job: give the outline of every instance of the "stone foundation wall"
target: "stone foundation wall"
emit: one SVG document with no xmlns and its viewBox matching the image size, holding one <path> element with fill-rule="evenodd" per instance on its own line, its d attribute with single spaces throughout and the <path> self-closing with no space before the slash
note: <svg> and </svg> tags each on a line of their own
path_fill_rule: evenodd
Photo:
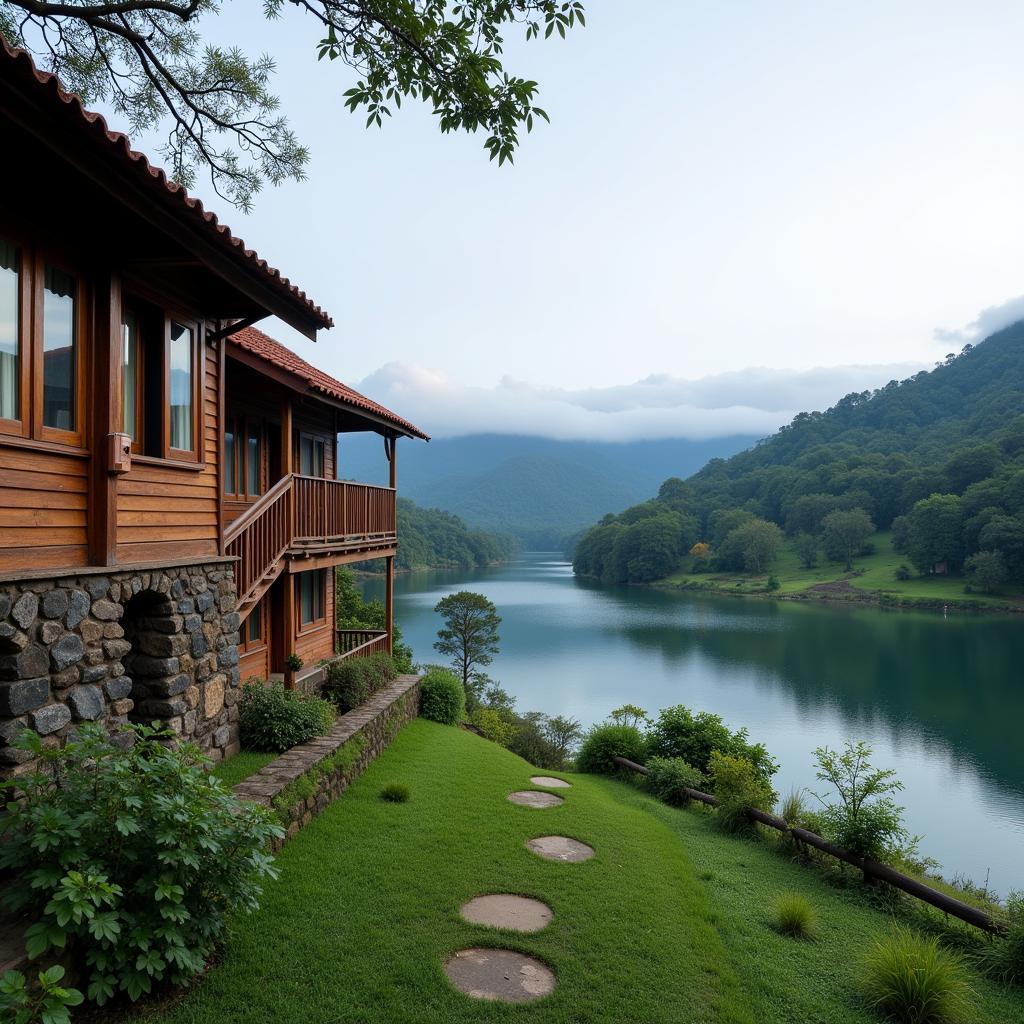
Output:
<svg viewBox="0 0 1024 1024">
<path fill-rule="evenodd" d="M 418 715 L 421 677 L 406 674 L 380 690 L 360 707 L 339 717 L 327 734 L 291 749 L 256 773 L 234 787 L 235 794 L 242 798 L 277 808 L 286 828 L 286 838 L 274 844 L 275 850 L 295 834 L 341 794 L 392 741 L 402 727 Z M 349 741 L 362 737 L 364 747 L 349 768 L 315 773 L 316 766 L 333 755 Z M 288 787 L 313 770 L 316 789 L 312 795 L 294 803 L 287 802 Z"/>
<path fill-rule="evenodd" d="M 116 735 L 125 723 L 159 721 L 182 738 L 197 742 L 215 761 L 237 751 L 240 686 L 238 666 L 239 621 L 232 562 L 218 561 L 158 569 L 0 582 L 0 777 L 11 777 L 29 769 L 29 754 L 10 746 L 24 728 L 33 728 L 48 745 L 59 746 L 82 721 L 101 721 Z"/>
</svg>

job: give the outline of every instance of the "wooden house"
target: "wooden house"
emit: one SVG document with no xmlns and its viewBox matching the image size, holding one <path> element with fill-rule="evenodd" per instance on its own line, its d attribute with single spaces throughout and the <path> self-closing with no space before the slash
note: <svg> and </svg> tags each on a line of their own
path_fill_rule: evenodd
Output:
<svg viewBox="0 0 1024 1024">
<path fill-rule="evenodd" d="M 0 120 L 6 158 L 0 162 L 0 768 L 15 774 L 25 758 L 9 741 L 27 724 L 57 744 L 77 720 L 159 720 L 219 756 L 237 749 L 238 688 L 243 678 L 281 673 L 293 653 L 307 664 L 390 647 L 391 585 L 396 545 L 395 448 L 398 437 L 426 437 L 415 426 L 320 371 L 251 325 L 274 315 L 311 339 L 333 323 L 325 312 L 131 146 L 22 53 L 0 42 Z M 388 559 L 388 629 L 377 635 L 335 630 L 333 568 L 345 562 L 380 557 Z M 374 430 L 391 468 L 390 487 L 341 481 L 338 434 Z"/>
</svg>

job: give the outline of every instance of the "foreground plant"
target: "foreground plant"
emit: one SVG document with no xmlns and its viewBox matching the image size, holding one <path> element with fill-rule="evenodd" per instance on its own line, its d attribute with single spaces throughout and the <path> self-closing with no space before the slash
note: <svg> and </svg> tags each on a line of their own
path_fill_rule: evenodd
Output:
<svg viewBox="0 0 1024 1024">
<path fill-rule="evenodd" d="M 83 1003 L 82 993 L 74 988 L 60 986 L 66 972 L 61 965 L 55 965 L 39 973 L 34 987 L 20 971 L 7 971 L 0 980 L 0 1010 L 4 1011 L 4 1020 L 9 1020 L 15 1024 L 68 1024 L 70 1017 L 69 1008 Z"/>
<path fill-rule="evenodd" d="M 76 740 L 60 750 L 45 749 L 37 735 L 26 730 L 18 744 L 38 758 L 36 771 L 2 784 L 21 798 L 9 801 L 0 816 L 0 868 L 9 870 L 24 883 L 8 891 L 4 899 L 13 910 L 26 912 L 37 921 L 26 932 L 26 950 L 31 959 L 53 952 L 69 959 L 77 976 L 87 984 L 87 997 L 101 1005 L 122 994 L 134 1001 L 162 983 L 181 984 L 204 967 L 232 911 L 252 911 L 259 903 L 261 879 L 277 877 L 266 845 L 282 833 L 268 810 L 239 800 L 208 773 L 206 761 L 193 745 L 170 749 L 168 733 L 137 726 L 134 745 L 125 750 L 111 742 L 100 724 L 82 724 Z"/>
<path fill-rule="evenodd" d="M 879 941 L 870 952 L 864 961 L 864 985 L 869 1004 L 886 1018 L 907 1024 L 953 1024 L 965 1018 L 971 993 L 960 958 L 940 948 L 937 938 L 925 938 L 902 928 L 897 928 L 889 938 Z"/>
<path fill-rule="evenodd" d="M 817 925 L 814 908 L 806 898 L 796 893 L 784 893 L 776 900 L 774 924 L 779 932 L 790 937 L 802 939 L 810 939 L 814 937 Z"/>
</svg>

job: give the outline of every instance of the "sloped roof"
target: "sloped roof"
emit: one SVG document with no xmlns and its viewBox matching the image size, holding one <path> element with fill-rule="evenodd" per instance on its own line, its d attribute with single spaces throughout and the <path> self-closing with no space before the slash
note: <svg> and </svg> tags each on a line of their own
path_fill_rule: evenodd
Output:
<svg viewBox="0 0 1024 1024">
<path fill-rule="evenodd" d="M 24 50 L 13 48 L 0 35 L 0 80 L 26 84 L 50 106 L 59 123 L 75 128 L 98 149 L 121 161 L 127 171 L 140 180 L 155 201 L 170 209 L 183 221 L 215 243 L 221 250 L 251 273 L 255 271 L 290 306 L 321 328 L 333 327 L 333 319 L 301 290 L 231 232 L 228 226 L 220 223 L 216 215 L 204 208 L 201 201 L 189 195 L 183 187 L 169 178 L 163 170 L 152 165 L 144 154 L 134 151 L 127 136 L 109 129 L 102 115 L 86 110 L 78 96 L 65 90 L 55 75 L 37 69 L 30 55 Z"/>
<path fill-rule="evenodd" d="M 429 441 L 429 436 L 408 421 L 310 364 L 279 342 L 254 327 L 246 327 L 229 336 L 229 343 L 301 379 L 312 389 L 359 410 L 369 413 L 394 427 L 399 433 Z"/>
</svg>

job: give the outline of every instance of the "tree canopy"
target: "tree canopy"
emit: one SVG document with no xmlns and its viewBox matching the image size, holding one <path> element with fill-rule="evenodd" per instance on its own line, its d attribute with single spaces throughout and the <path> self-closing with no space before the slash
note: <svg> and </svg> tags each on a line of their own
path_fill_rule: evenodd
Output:
<svg viewBox="0 0 1024 1024">
<path fill-rule="evenodd" d="M 210 20 L 221 14 L 220 0 L 0 0 L 0 32 L 10 43 L 24 48 L 87 103 L 106 102 L 138 133 L 168 127 L 161 153 L 175 179 L 188 188 L 204 169 L 218 195 L 246 210 L 263 184 L 303 178 L 310 151 L 294 134 L 270 85 L 276 66 L 273 54 L 250 55 L 236 47 L 224 48 L 209 41 Z M 536 103 L 539 83 L 508 72 L 503 63 L 506 30 L 520 28 L 528 40 L 559 35 L 585 23 L 584 6 L 575 0 L 278 0 L 262 0 L 264 18 L 304 17 L 310 25 L 310 56 L 343 64 L 356 80 L 344 93 L 344 106 L 366 113 L 366 126 L 381 127 L 406 98 L 428 104 L 443 134 L 459 130 L 485 132 L 485 150 L 500 164 L 512 160 L 522 131 L 549 117 Z"/>
</svg>

